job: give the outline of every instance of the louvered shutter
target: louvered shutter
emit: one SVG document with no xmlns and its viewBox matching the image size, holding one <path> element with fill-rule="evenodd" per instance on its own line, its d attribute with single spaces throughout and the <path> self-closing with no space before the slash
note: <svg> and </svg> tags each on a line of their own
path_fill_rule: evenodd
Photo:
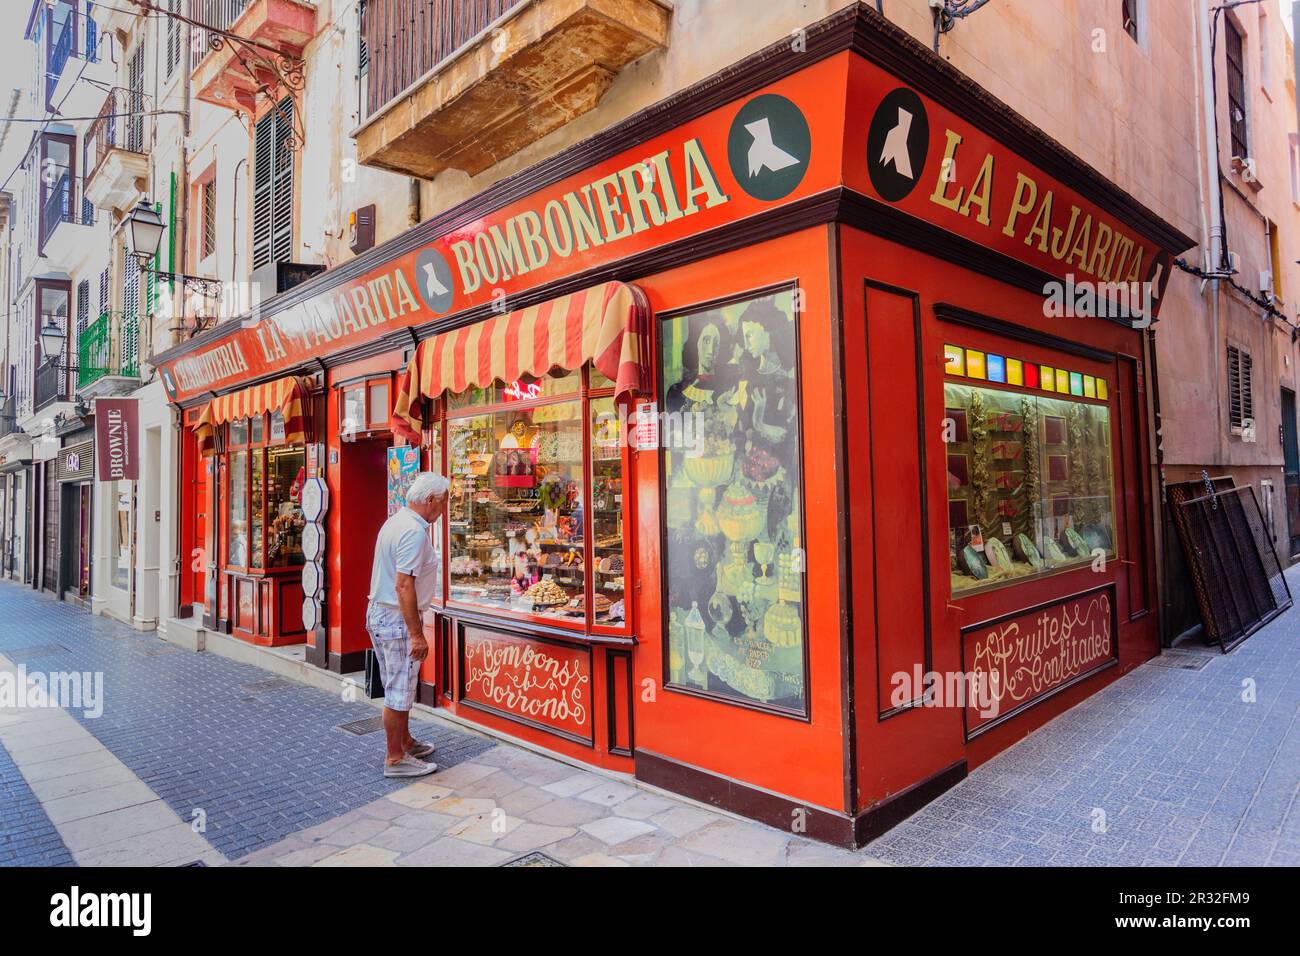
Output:
<svg viewBox="0 0 1300 956">
<path fill-rule="evenodd" d="M 136 46 L 128 62 L 128 78 L 127 113 L 132 114 L 125 118 L 126 136 L 125 148 L 130 151 L 144 153 L 144 120 L 142 114 L 144 110 L 144 45 L 141 43 Z"/>
<path fill-rule="evenodd" d="M 1243 423 L 1254 419 L 1253 406 L 1252 359 L 1249 354 L 1233 346 L 1227 346 L 1227 366 L 1229 405 L 1229 423 L 1231 429 L 1239 430 L 1243 427 Z"/>
<path fill-rule="evenodd" d="M 272 262 L 289 260 L 292 255 L 293 186 L 293 151 L 288 147 L 292 132 L 293 102 L 287 98 L 256 123 L 254 138 L 253 244 L 253 268 L 258 268 Z"/>
</svg>

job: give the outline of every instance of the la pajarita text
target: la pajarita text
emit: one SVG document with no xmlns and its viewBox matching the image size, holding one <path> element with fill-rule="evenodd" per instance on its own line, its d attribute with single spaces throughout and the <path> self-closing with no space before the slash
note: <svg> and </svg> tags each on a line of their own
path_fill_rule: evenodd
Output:
<svg viewBox="0 0 1300 956">
<path fill-rule="evenodd" d="M 1021 238 L 1025 245 L 1103 281 L 1140 282 L 1144 277 L 1144 248 L 1137 240 L 1071 203 L 1058 202 L 1054 189 L 1040 190 L 1037 179 L 1017 170 L 1014 192 L 1005 216 L 999 216 L 1002 234 L 1011 238 Z M 947 128 L 945 151 L 929 201 L 987 227 L 993 227 L 993 194 L 1005 196 L 1008 190 L 995 188 L 995 156 L 987 152 L 973 180 L 966 187 L 957 182 L 958 153 L 964 138 L 957 132 Z"/>
</svg>

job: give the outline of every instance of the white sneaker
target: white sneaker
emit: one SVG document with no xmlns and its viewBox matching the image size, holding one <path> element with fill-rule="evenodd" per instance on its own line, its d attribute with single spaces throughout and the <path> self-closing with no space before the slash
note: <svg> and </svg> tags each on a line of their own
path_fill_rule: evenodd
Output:
<svg viewBox="0 0 1300 956">
<path fill-rule="evenodd" d="M 417 777 L 430 774 L 437 770 L 437 764 L 429 763 L 404 755 L 402 759 L 395 764 L 384 763 L 383 776 L 392 778 Z"/>
</svg>

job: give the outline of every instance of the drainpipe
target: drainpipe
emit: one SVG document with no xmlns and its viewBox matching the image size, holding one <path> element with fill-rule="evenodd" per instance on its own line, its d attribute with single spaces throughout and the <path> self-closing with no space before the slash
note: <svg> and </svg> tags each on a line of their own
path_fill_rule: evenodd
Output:
<svg viewBox="0 0 1300 956">
<path fill-rule="evenodd" d="M 422 216 L 421 209 L 421 181 L 417 178 L 411 176 L 408 180 L 408 225 L 413 226 L 418 225 L 421 221 Z"/>
<path fill-rule="evenodd" d="M 1199 40 L 1201 95 L 1201 103 L 1203 114 L 1203 134 L 1205 138 L 1207 201 L 1209 213 L 1209 228 L 1207 252 L 1207 272 L 1218 273 L 1223 267 L 1223 230 L 1217 120 L 1217 105 L 1212 77 L 1214 68 L 1211 47 L 1211 21 L 1210 0 L 1199 0 Z M 1217 281 L 1214 288 L 1217 295 Z"/>
</svg>

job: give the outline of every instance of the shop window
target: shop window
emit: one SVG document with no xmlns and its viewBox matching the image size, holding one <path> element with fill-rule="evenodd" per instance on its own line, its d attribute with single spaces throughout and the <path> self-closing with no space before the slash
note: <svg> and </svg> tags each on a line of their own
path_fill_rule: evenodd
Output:
<svg viewBox="0 0 1300 956">
<path fill-rule="evenodd" d="M 346 438 L 388 430 L 391 411 L 391 382 L 388 374 L 381 377 L 349 384 L 343 387 L 339 430 L 341 435 Z"/>
<path fill-rule="evenodd" d="M 305 475 L 305 449 L 302 445 L 286 444 L 284 420 L 280 412 L 229 422 L 227 437 L 227 565 L 238 569 L 261 570 L 294 567 L 304 564 L 300 533 L 305 523 L 301 509 L 301 490 Z"/>
<path fill-rule="evenodd" d="M 1025 362 L 975 352 L 982 360 L 981 370 L 1014 362 L 1019 383 L 1041 391 L 1063 393 L 1057 397 L 948 382 L 944 387 L 951 583 L 953 594 L 1042 575 L 1091 562 L 1099 553 L 1113 557 L 1115 536 L 1109 406 L 1081 400 L 1107 392 L 1103 380 L 1067 370 L 1029 364 L 1034 383 L 1025 382 Z M 966 375 L 971 373 L 971 350 L 967 350 Z"/>
<path fill-rule="evenodd" d="M 448 513 L 449 529 L 448 600 L 460 604 L 565 623 L 621 628 L 624 624 L 623 452 L 612 394 L 595 387 L 583 388 L 584 371 L 498 384 L 447 396 L 446 438 L 448 469 L 452 484 Z"/>
<path fill-rule="evenodd" d="M 660 374 L 667 533 L 664 555 L 668 682 L 677 688 L 785 711 L 807 712 L 805 677 L 806 635 L 797 337 L 792 289 L 665 319 L 660 328 Z"/>
<path fill-rule="evenodd" d="M 1242 434 L 1247 428 L 1254 429 L 1252 369 L 1253 363 L 1250 353 L 1230 345 L 1227 349 L 1227 367 L 1229 402 L 1229 425 L 1232 434 Z"/>
<path fill-rule="evenodd" d="M 114 493 L 116 504 L 113 526 L 113 544 L 111 552 L 111 582 L 114 587 L 126 591 L 129 586 L 132 537 L 131 519 L 133 490 L 131 481 L 120 480 L 114 483 Z"/>
</svg>

